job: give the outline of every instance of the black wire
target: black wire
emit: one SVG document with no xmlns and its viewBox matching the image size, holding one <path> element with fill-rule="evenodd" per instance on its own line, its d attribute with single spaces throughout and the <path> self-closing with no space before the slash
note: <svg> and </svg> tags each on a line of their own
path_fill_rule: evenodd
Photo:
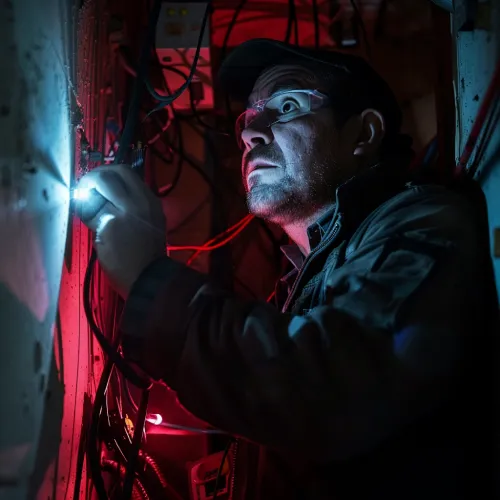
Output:
<svg viewBox="0 0 500 500">
<path fill-rule="evenodd" d="M 207 2 L 207 5 L 201 27 L 195 54 L 188 78 L 177 90 L 167 96 L 159 94 L 152 86 L 147 76 L 145 76 L 145 80 L 146 86 L 149 92 L 160 104 L 149 113 L 153 112 L 163 108 L 166 104 L 170 104 L 182 94 L 188 87 L 195 73 L 200 54 L 204 34 L 209 16 L 212 10 L 211 4 Z M 152 44 L 149 44 L 148 50 L 150 49 Z"/>
<path fill-rule="evenodd" d="M 97 443 L 98 433 L 98 429 L 100 418 L 101 410 L 103 406 L 107 387 L 113 370 L 114 364 L 111 358 L 108 358 L 104 367 L 94 399 L 91 421 L 88 434 L 87 445 L 87 455 L 92 481 L 99 500 L 108 500 L 108 496 L 106 490 L 101 470 L 100 455 Z"/>
<path fill-rule="evenodd" d="M 292 4 L 293 6 L 293 0 L 288 0 L 288 15 L 287 28 L 284 40 L 287 43 L 291 42 L 290 41 L 292 31 L 293 21 L 292 15 L 293 9 Z"/>
<path fill-rule="evenodd" d="M 240 3 L 238 4 L 228 25 L 221 48 L 221 63 L 225 58 L 228 47 L 230 37 L 233 30 L 235 26 L 239 16 L 241 12 L 248 0 L 240 0 Z"/>
<path fill-rule="evenodd" d="M 295 4 L 293 1 L 294 9 L 294 39 L 295 45 L 299 45 L 299 27 L 298 20 L 296 12 Z"/>
<path fill-rule="evenodd" d="M 154 39 L 156 28 L 155 30 L 161 8 L 162 0 L 154 0 L 153 6 L 149 16 L 148 26 L 143 44 L 137 72 L 137 77 L 134 82 L 132 93 L 125 123 L 121 136 L 117 154 L 116 152 L 115 163 L 123 163 L 126 156 L 126 152 L 133 140 L 136 127 L 139 118 L 141 103 L 141 97 L 144 83 L 143 82 L 147 75 L 150 49 Z"/>
<path fill-rule="evenodd" d="M 190 105 L 193 117 L 203 127 L 214 131 L 219 132 L 219 130 L 211 125 L 203 121 L 196 107 L 193 97 L 193 93 L 189 89 L 189 97 Z M 174 67 L 162 64 L 161 67 L 163 69 L 177 74 L 185 79 L 189 76 L 184 72 Z"/>
<path fill-rule="evenodd" d="M 142 391 L 140 404 L 135 424 L 134 425 L 134 432 L 130 451 L 127 457 L 126 475 L 125 475 L 122 500 L 128 500 L 131 498 L 138 460 L 140 447 L 146 419 L 150 390 L 146 389 Z"/>
<path fill-rule="evenodd" d="M 214 494 L 212 498 L 212 500 L 216 500 L 218 496 L 218 487 L 222 473 L 222 472 L 224 465 L 226 459 L 230 449 L 233 442 L 231 439 L 226 446 L 222 458 L 217 474 L 214 489 Z"/>
<path fill-rule="evenodd" d="M 177 114 L 172 103 L 171 103 L 161 107 L 170 106 L 172 114 L 172 121 L 177 133 L 178 147 L 179 151 L 184 151 L 184 146 L 182 130 Z M 184 154 L 178 156 L 178 161 L 176 171 L 170 187 L 169 187 L 167 191 L 160 193 L 155 193 L 160 197 L 165 197 L 172 192 L 172 191 L 177 185 L 181 175 L 184 161 Z M 120 51 L 120 61 L 127 72 L 137 77 L 137 72 L 123 51 Z M 168 164 L 173 163 L 163 155 L 162 156 L 161 160 Z M 167 93 L 171 94 L 171 92 L 166 81 Z M 178 70 L 179 73 L 185 74 Z M 157 119 L 157 115 L 155 114 L 155 118 Z"/>
<path fill-rule="evenodd" d="M 292 29 L 295 22 L 295 43 L 298 44 L 298 30 L 295 5 L 295 0 L 288 0 L 288 18 L 287 29 L 284 41 L 287 43 L 290 43 L 292 33 Z"/>
<path fill-rule="evenodd" d="M 235 26 L 239 16 L 242 10 L 245 6 L 248 0 L 240 0 L 234 12 L 225 34 L 221 49 L 221 63 L 225 59 L 228 48 L 229 40 L 232 32 Z M 225 103 L 227 119 L 231 124 L 234 120 L 232 114 L 230 98 L 229 94 L 226 91 L 225 98 Z"/>
<path fill-rule="evenodd" d="M 169 195 L 177 186 L 181 176 L 185 158 L 185 154 L 177 154 L 177 167 L 173 178 L 170 186 L 164 191 L 156 195 L 160 197 L 165 197 Z M 180 152 L 184 152 L 184 142 L 181 125 L 173 109 L 172 108 L 173 116 L 173 120 L 177 129 L 178 149 Z M 153 149 L 153 155 L 157 151 L 154 147 Z"/>
<path fill-rule="evenodd" d="M 312 0 L 313 19 L 314 23 L 314 29 L 315 49 L 319 51 L 320 45 L 320 30 L 319 17 L 317 0 Z"/>
<path fill-rule="evenodd" d="M 220 194 L 220 190 L 216 187 L 212 180 L 204 170 L 187 156 L 183 156 L 184 162 L 188 164 L 192 168 L 206 181 L 214 192 Z M 149 149 L 151 153 L 163 161 L 166 161 L 164 155 L 153 146 Z M 182 154 L 178 148 L 170 144 L 168 145 L 176 154 L 180 155 Z"/>
<path fill-rule="evenodd" d="M 125 361 L 100 330 L 97 325 L 94 318 L 90 301 L 90 287 L 94 268 L 97 258 L 97 253 L 93 247 L 86 271 L 84 280 L 83 293 L 84 310 L 91 330 L 99 343 L 104 352 L 112 362 L 124 375 L 128 380 L 138 387 L 145 389 L 151 386 L 150 381 L 146 381 L 136 373 L 136 371 Z"/>
<path fill-rule="evenodd" d="M 149 388 L 150 383 L 143 380 L 119 354 L 117 350 L 119 339 L 118 335 L 113 345 L 110 344 L 95 322 L 92 310 L 90 294 L 90 287 L 97 256 L 95 248 L 93 247 L 85 274 L 83 294 L 84 309 L 90 328 L 107 357 L 94 399 L 92 414 L 87 443 L 87 453 L 93 485 L 100 500 L 107 500 L 108 498 L 102 475 L 98 445 L 98 429 L 101 411 L 105 398 L 106 389 L 109 383 L 114 365 L 132 382 L 142 388 Z M 142 88 L 142 77 L 147 71 L 149 49 L 151 45 L 151 38 L 154 37 L 155 29 L 161 6 L 161 0 L 155 0 L 149 16 L 148 28 L 146 34 L 139 64 L 138 74 L 135 81 L 126 121 L 120 140 L 119 146 L 115 159 L 115 163 L 123 163 L 129 147 L 133 140 L 137 122 L 140 112 Z M 145 394 L 150 392 L 146 389 Z"/>
<path fill-rule="evenodd" d="M 387 10 L 388 4 L 388 0 L 381 0 L 378 10 L 376 20 L 374 26 L 374 39 L 377 40 L 381 38 L 384 34 L 385 26 L 385 21 Z"/>
<path fill-rule="evenodd" d="M 223 196 L 223 194 L 204 170 L 189 158 L 185 157 L 186 163 L 199 173 L 208 184 L 215 196 Z M 256 218 L 257 222 L 260 226 L 276 251 L 276 256 L 278 260 L 282 254 L 279 248 L 280 247 L 280 243 L 266 223 L 266 222 L 259 218 Z M 209 151 L 212 156 L 214 164 L 217 164 L 216 152 L 213 144 L 209 137 L 208 142 Z M 163 156 L 156 149 L 152 149 L 152 153 L 156 155 Z M 179 153 L 172 145 L 168 146 L 173 149 L 174 152 Z M 233 186 L 229 187 L 236 192 L 236 188 Z"/>
<path fill-rule="evenodd" d="M 121 378 L 121 390 L 126 393 L 125 394 L 127 400 L 133 411 L 136 412 L 138 411 L 138 406 L 134 399 L 129 385 L 127 380 L 126 379 L 122 374 L 118 374 L 118 377 Z"/>
<path fill-rule="evenodd" d="M 168 189 L 156 194 L 160 197 L 167 197 L 177 186 L 181 176 L 183 167 L 184 166 L 185 156 L 184 141 L 182 127 L 179 117 L 172 102 L 167 104 L 169 105 L 172 115 L 172 121 L 176 131 L 178 151 L 181 153 L 177 155 L 177 167 L 171 184 Z M 167 80 L 165 78 L 164 83 L 168 96 L 173 94 Z M 162 66 L 159 60 L 154 45 L 153 47 L 157 63 L 161 68 Z M 190 77 L 186 75 L 185 80 L 188 81 Z M 201 40 L 203 37 L 203 31 L 200 34 Z M 178 71 L 184 76 L 184 73 L 179 70 Z M 158 119 L 157 114 L 154 118 Z M 206 13 L 208 12 L 208 7 Z"/>
<path fill-rule="evenodd" d="M 368 58 L 370 60 L 372 59 L 371 54 L 371 48 L 368 39 L 368 37 L 365 25 L 362 16 L 358 7 L 355 1 L 356 0 L 350 0 L 350 2 L 362 31 L 362 34 Z"/>
</svg>

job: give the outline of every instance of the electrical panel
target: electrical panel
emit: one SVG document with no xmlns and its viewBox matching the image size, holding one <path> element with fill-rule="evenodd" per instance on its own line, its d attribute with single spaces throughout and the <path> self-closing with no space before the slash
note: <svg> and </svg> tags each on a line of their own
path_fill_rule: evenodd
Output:
<svg viewBox="0 0 500 500">
<path fill-rule="evenodd" d="M 207 2 L 164 2 L 159 16 L 156 33 L 156 48 L 158 59 L 163 68 L 167 92 L 173 92 L 183 85 L 192 67 L 201 31 L 203 17 L 207 6 Z M 188 88 L 173 104 L 175 109 L 189 111 L 194 107 L 198 110 L 203 109 L 212 109 L 214 102 L 210 52 L 210 37 L 209 26 L 207 26 L 201 41 L 201 49 L 196 71 Z"/>
<path fill-rule="evenodd" d="M 192 465 L 190 472 L 190 482 L 191 486 L 190 495 L 190 500 L 210 500 L 216 497 L 224 500 L 232 497 L 233 492 L 232 490 L 234 478 L 234 461 L 233 446 L 230 452 L 226 456 L 225 452 L 219 452 L 205 457 Z"/>
</svg>

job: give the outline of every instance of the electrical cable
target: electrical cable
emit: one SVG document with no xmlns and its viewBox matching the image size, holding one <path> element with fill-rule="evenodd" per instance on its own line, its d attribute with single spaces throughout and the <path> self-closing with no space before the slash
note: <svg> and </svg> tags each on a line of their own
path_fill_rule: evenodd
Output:
<svg viewBox="0 0 500 500">
<path fill-rule="evenodd" d="M 187 156 L 183 156 L 183 160 L 205 180 L 212 190 L 216 193 L 220 193 L 220 192 L 206 172 L 190 158 Z M 168 163 L 164 155 L 153 146 L 149 149 L 153 155 L 164 161 Z M 181 153 L 179 149 L 173 145 L 169 144 L 169 146 L 176 154 L 180 155 Z"/>
<path fill-rule="evenodd" d="M 361 28 L 367 56 L 370 61 L 372 60 L 371 52 L 371 48 L 368 39 L 367 30 L 360 11 L 355 1 L 356 0 L 350 0 L 351 5 L 354 11 L 356 17 Z"/>
<path fill-rule="evenodd" d="M 103 471 L 115 473 L 118 477 L 118 479 L 120 482 L 125 475 L 125 469 L 124 465 L 112 460 L 107 459 L 103 459 L 101 467 Z M 145 486 L 140 479 L 136 478 L 134 486 L 133 497 L 134 500 L 138 497 L 142 500 L 150 500 L 151 497 L 148 495 L 147 490 Z"/>
<path fill-rule="evenodd" d="M 169 187 L 158 192 L 157 195 L 160 197 L 167 197 L 176 187 L 180 179 L 185 160 L 184 143 L 182 127 L 172 101 L 171 103 L 168 103 L 176 132 L 177 142 L 177 146 L 180 153 L 177 158 L 177 167 L 171 183 Z M 168 95 L 172 95 L 172 92 L 166 80 L 165 79 L 164 84 Z M 154 52 L 157 57 L 156 49 Z M 157 115 L 154 116 L 157 120 Z M 189 77 L 186 78 L 186 82 L 187 80 Z M 156 61 L 160 64 L 158 60 Z"/>
<path fill-rule="evenodd" d="M 214 494 L 212 498 L 212 500 L 216 500 L 218 496 L 218 488 L 222 474 L 222 471 L 227 457 L 233 442 L 233 440 L 230 440 L 226 446 L 225 450 L 224 450 L 219 468 L 217 474 L 214 487 Z"/>
<path fill-rule="evenodd" d="M 242 10 L 245 6 L 248 0 L 240 0 L 234 12 L 225 34 L 221 48 L 220 58 L 221 62 L 225 59 L 228 48 L 230 36 L 235 26 L 239 16 Z M 225 95 L 225 101 L 226 113 L 228 121 L 232 123 L 234 121 L 234 117 L 232 115 L 231 105 L 230 98 L 228 92 Z"/>
<path fill-rule="evenodd" d="M 143 380 L 119 354 L 117 350 L 119 341 L 118 335 L 112 346 L 100 330 L 95 322 L 92 310 L 90 296 L 90 285 L 95 264 L 97 260 L 97 253 L 93 247 L 85 275 L 83 295 L 84 308 L 88 323 L 93 333 L 107 357 L 98 387 L 95 393 L 92 415 L 87 444 L 87 453 L 92 480 L 99 500 L 107 500 L 108 497 L 102 476 L 100 459 L 97 447 L 98 435 L 98 428 L 101 411 L 106 395 L 106 391 L 115 365 L 125 377 L 143 389 L 143 400 L 147 406 L 150 383 Z M 140 111 L 143 77 L 147 69 L 149 51 L 154 33 L 161 6 L 161 0 L 155 0 L 149 15 L 149 20 L 138 68 L 137 76 L 135 80 L 127 117 L 120 140 L 118 149 L 115 159 L 115 163 L 123 162 L 129 147 L 133 140 L 136 124 Z M 132 494 L 134 475 L 132 468 L 136 462 L 140 444 L 141 434 L 133 443 L 130 461 L 131 465 L 127 468 L 126 487 L 123 500 L 128 500 Z M 136 427 L 140 429 L 144 428 L 144 421 L 147 407 L 139 410 Z"/>
<path fill-rule="evenodd" d="M 112 346 L 100 330 L 95 322 L 90 301 L 90 287 L 93 271 L 98 256 L 93 248 L 85 274 L 83 290 L 83 297 L 84 309 L 90 328 L 102 349 L 107 356 L 128 379 L 137 386 L 144 389 L 151 386 L 150 381 L 145 381 L 122 357 Z"/>
<path fill-rule="evenodd" d="M 292 34 L 292 30 L 293 26 L 297 24 L 295 8 L 295 0 L 288 0 L 288 19 L 286 33 L 284 39 L 285 43 L 290 43 L 291 36 Z M 295 43 L 298 44 L 298 34 L 299 33 L 295 32 L 296 38 Z"/>
<path fill-rule="evenodd" d="M 169 195 L 177 186 L 181 176 L 185 158 L 185 154 L 177 154 L 177 166 L 171 183 L 169 187 L 156 194 L 160 197 L 165 197 Z M 173 119 L 172 120 L 177 130 L 178 149 L 180 152 L 184 152 L 184 142 L 181 125 L 172 106 Z M 156 150 L 153 150 L 153 155 Z"/>
<path fill-rule="evenodd" d="M 192 255 L 186 263 L 187 266 L 191 265 L 196 258 L 203 252 L 208 252 L 224 246 L 241 233 L 252 221 L 254 217 L 253 215 L 248 215 L 232 226 L 205 243 L 204 245 L 198 246 L 185 246 L 169 247 L 169 251 L 173 251 L 194 250 L 196 253 Z M 221 241 L 213 243 L 228 233 L 232 233 Z"/>
<path fill-rule="evenodd" d="M 296 12 L 295 2 L 293 2 L 294 16 L 294 41 L 295 45 L 299 45 L 299 25 L 298 18 Z"/>
<path fill-rule="evenodd" d="M 196 50 L 188 78 L 176 91 L 168 95 L 162 95 L 157 92 L 149 82 L 149 79 L 146 75 L 144 79 L 147 88 L 152 97 L 161 103 L 148 114 L 150 114 L 163 108 L 166 104 L 170 104 L 181 95 L 188 88 L 195 73 L 200 54 L 204 34 L 209 16 L 212 11 L 211 3 L 207 3 L 207 5 L 202 22 Z M 153 45 L 149 44 L 148 50 Z"/>
<path fill-rule="evenodd" d="M 177 132 L 178 147 L 179 151 L 184 151 L 184 146 L 181 126 L 177 115 L 172 103 L 166 105 L 170 107 L 172 118 L 165 124 L 161 124 L 160 127 L 162 132 L 160 132 L 153 138 L 147 141 L 148 146 L 152 146 L 170 126 L 173 122 Z M 170 185 L 167 189 L 155 193 L 160 197 L 165 197 L 169 195 L 178 184 L 182 171 L 185 155 L 181 153 L 178 157 L 177 167 L 172 181 Z M 127 57 L 123 50 L 119 52 L 120 56 L 120 61 L 125 70 L 131 74 L 137 76 L 137 72 Z M 166 163 L 172 163 L 162 154 L 161 159 Z M 165 82 L 168 94 L 171 94 L 168 84 Z M 157 150 L 153 150 L 153 152 L 158 158 Z"/>
<path fill-rule="evenodd" d="M 196 107 L 196 104 L 193 98 L 193 94 L 189 88 L 189 97 L 190 105 L 193 117 L 202 127 L 216 132 L 221 133 L 217 128 L 203 121 Z M 182 77 L 187 80 L 188 76 L 185 72 L 174 67 L 166 65 L 161 65 L 162 69 L 172 72 Z"/>
<path fill-rule="evenodd" d="M 140 111 L 142 90 L 147 74 L 149 59 L 150 48 L 153 42 L 155 34 L 155 30 L 161 9 L 162 0 L 154 0 L 152 8 L 149 17 L 148 24 L 139 61 L 137 76 L 134 83 L 125 125 L 123 129 L 118 150 L 115 159 L 115 163 L 123 163 L 127 149 L 133 141 L 134 134 Z"/>
<path fill-rule="evenodd" d="M 146 478 L 146 474 L 149 470 L 156 479 L 161 490 L 168 499 L 169 500 L 183 500 L 181 496 L 167 481 L 160 468 L 152 456 L 145 452 L 141 450 L 139 453 L 139 457 L 142 461 L 141 465 L 145 465 L 141 469 L 140 476 Z M 154 500 L 161 500 L 156 497 L 154 497 Z"/>
<path fill-rule="evenodd" d="M 320 45 L 320 27 L 319 18 L 318 5 L 317 0 L 312 0 L 313 21 L 314 23 L 314 31 L 315 49 L 319 51 Z"/>
<path fill-rule="evenodd" d="M 229 43 L 230 37 L 240 14 L 243 9 L 248 1 L 249 0 L 240 0 L 239 4 L 236 7 L 232 17 L 228 25 L 223 41 L 221 48 L 221 55 L 220 59 L 223 61 L 226 55 Z"/>
<path fill-rule="evenodd" d="M 98 433 L 99 419 L 104 402 L 106 391 L 114 366 L 111 358 L 108 358 L 103 370 L 94 398 L 92 414 L 88 435 L 87 444 L 87 455 L 91 478 L 99 500 L 109 500 L 101 472 L 101 465 L 98 447 L 97 446 L 97 437 Z"/>
<path fill-rule="evenodd" d="M 136 467 L 138 462 L 139 452 L 141 442 L 146 420 L 148 402 L 150 393 L 150 389 L 144 389 L 141 395 L 141 399 L 134 427 L 134 431 L 131 448 L 127 457 L 126 473 L 125 476 L 123 490 L 123 500 L 127 500 L 131 497 L 135 476 Z"/>
<path fill-rule="evenodd" d="M 279 251 L 280 243 L 276 238 L 271 230 L 263 220 L 259 218 L 256 218 L 257 223 L 258 223 L 275 250 L 276 252 L 276 256 L 279 257 L 282 255 L 280 249 Z M 209 139 L 207 142 L 208 148 L 213 160 L 214 164 L 218 163 L 216 152 L 212 141 L 208 138 Z M 237 188 L 233 185 L 229 185 L 232 191 L 237 192 Z M 198 129 L 188 122 L 196 131 Z M 218 194 L 216 190 L 213 194 Z"/>
</svg>

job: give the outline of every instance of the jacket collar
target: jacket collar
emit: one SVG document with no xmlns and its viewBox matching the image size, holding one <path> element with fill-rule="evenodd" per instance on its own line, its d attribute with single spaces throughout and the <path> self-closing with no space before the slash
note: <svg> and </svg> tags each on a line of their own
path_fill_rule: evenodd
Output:
<svg viewBox="0 0 500 500">
<path fill-rule="evenodd" d="M 382 203 L 400 191 L 404 185 L 405 171 L 399 172 L 396 167 L 382 164 L 377 164 L 364 172 L 350 179 L 336 189 L 336 202 L 333 208 L 324 214 L 315 222 L 309 226 L 307 230 L 311 251 L 315 249 L 324 238 L 328 236 L 333 229 L 335 220 L 342 215 L 342 231 L 354 231 L 370 213 Z M 282 245 L 281 250 L 297 270 L 301 268 L 305 258 L 296 244 Z"/>
</svg>

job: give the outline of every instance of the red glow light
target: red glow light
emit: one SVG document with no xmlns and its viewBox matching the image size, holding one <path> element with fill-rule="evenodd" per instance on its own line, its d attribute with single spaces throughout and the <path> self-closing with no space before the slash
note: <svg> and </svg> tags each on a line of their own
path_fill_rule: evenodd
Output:
<svg viewBox="0 0 500 500">
<path fill-rule="evenodd" d="M 159 414 L 148 414 L 146 418 L 146 421 L 154 425 L 159 425 L 161 424 L 163 420 L 161 415 Z"/>
</svg>

